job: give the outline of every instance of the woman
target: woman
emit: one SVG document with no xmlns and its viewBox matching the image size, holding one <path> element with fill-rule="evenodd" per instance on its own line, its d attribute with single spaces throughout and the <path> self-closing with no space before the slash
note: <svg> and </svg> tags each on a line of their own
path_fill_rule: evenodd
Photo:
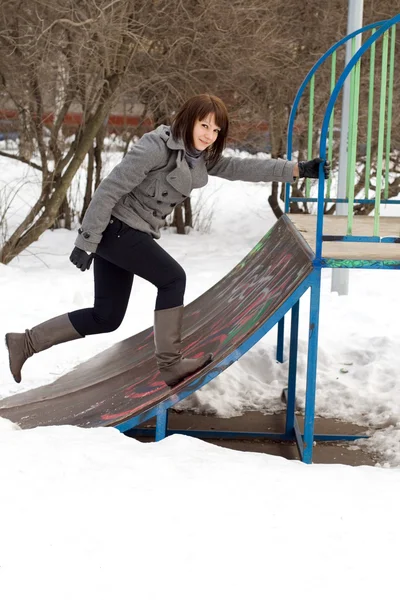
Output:
<svg viewBox="0 0 400 600">
<path fill-rule="evenodd" d="M 255 182 L 281 181 L 292 182 L 297 176 L 318 177 L 320 159 L 299 163 L 278 159 L 245 159 L 222 156 L 228 132 L 228 115 L 224 103 L 217 97 L 204 94 L 190 98 L 178 112 L 171 127 L 162 125 L 145 135 L 102 182 L 94 194 L 84 218 L 70 260 L 83 272 L 94 262 L 95 297 L 93 307 L 58 316 L 22 333 L 8 333 L 6 337 L 11 371 L 16 382 L 21 382 L 21 369 L 26 360 L 34 354 L 57 344 L 95 334 L 109 332 L 118 328 L 124 317 L 128 303 L 134 276 L 138 275 L 154 284 L 158 290 L 154 316 L 155 353 L 161 377 L 168 385 L 173 386 L 187 376 L 198 371 L 212 360 L 212 354 L 195 359 L 183 358 L 181 354 L 181 331 L 184 307 L 183 303 L 186 280 L 184 269 L 155 241 L 160 237 L 159 231 L 176 205 L 184 201 L 194 188 L 200 188 L 207 184 L 209 174 L 232 180 Z M 330 166 L 326 164 L 324 168 L 326 177 Z"/>
</svg>

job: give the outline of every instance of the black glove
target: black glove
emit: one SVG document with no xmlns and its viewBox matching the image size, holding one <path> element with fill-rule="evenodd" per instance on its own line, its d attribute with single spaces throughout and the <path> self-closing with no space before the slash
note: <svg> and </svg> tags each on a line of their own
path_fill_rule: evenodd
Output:
<svg viewBox="0 0 400 600">
<path fill-rule="evenodd" d="M 70 256 L 70 261 L 78 268 L 83 272 L 84 271 L 89 270 L 95 254 L 89 254 L 83 250 L 75 246 Z"/>
<path fill-rule="evenodd" d="M 323 167 L 325 179 L 328 179 L 330 172 L 330 162 L 320 158 L 316 158 L 309 161 L 303 161 L 298 163 L 299 171 L 299 177 L 305 177 L 309 178 L 318 179 L 319 175 L 319 164 L 325 162 L 324 167 Z"/>
</svg>

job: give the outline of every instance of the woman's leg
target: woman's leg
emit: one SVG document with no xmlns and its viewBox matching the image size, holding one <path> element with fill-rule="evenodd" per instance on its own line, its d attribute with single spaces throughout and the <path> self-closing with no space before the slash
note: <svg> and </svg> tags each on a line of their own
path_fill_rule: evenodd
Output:
<svg viewBox="0 0 400 600">
<path fill-rule="evenodd" d="M 26 360 L 36 353 L 40 352 L 57 344 L 78 339 L 82 337 L 79 333 L 73 326 L 67 314 L 64 314 L 53 318 L 30 329 L 26 329 L 24 333 L 17 333 L 11 332 L 6 334 L 5 339 L 6 344 L 9 354 L 9 360 L 10 370 L 17 384 L 21 382 L 21 370 Z"/>
<path fill-rule="evenodd" d="M 77 339 L 92 334 L 113 331 L 121 324 L 126 311 L 134 275 L 101 258 L 96 256 L 94 262 L 95 298 L 94 307 L 80 310 L 58 316 L 27 330 L 23 333 L 7 333 L 6 338 L 6 343 L 9 353 L 9 361 L 11 373 L 18 384 L 21 380 L 21 370 L 26 360 L 34 354 L 58 344 Z"/>
<path fill-rule="evenodd" d="M 21 369 L 25 361 L 35 353 L 60 343 L 93 334 L 115 330 L 121 323 L 127 309 L 134 273 L 154 284 L 158 290 L 155 315 L 155 334 L 156 356 L 162 377 L 169 385 L 173 385 L 185 377 L 197 371 L 213 359 L 211 354 L 201 359 L 183 359 L 181 353 L 181 332 L 183 313 L 183 302 L 186 280 L 185 272 L 180 265 L 147 234 L 133 229 L 113 218 L 104 233 L 102 241 L 97 250 L 94 263 L 95 279 L 95 298 L 94 307 L 71 312 L 41 324 L 23 334 L 7 334 L 6 341 L 10 355 L 10 368 L 17 383 L 21 380 Z"/>
<path fill-rule="evenodd" d="M 156 310 L 167 309 L 182 305 L 183 301 L 186 283 L 186 276 L 182 267 L 148 234 L 131 228 L 113 217 L 105 232 L 96 254 L 117 266 L 152 283 L 157 289 Z"/>
<path fill-rule="evenodd" d="M 80 309 L 72 312 L 68 315 L 71 322 L 75 329 L 83 336 L 109 332 L 116 330 L 120 325 L 125 315 L 129 300 L 133 281 L 133 274 L 112 263 L 97 255 L 94 259 L 94 306 L 90 308 Z"/>
<path fill-rule="evenodd" d="M 181 333 L 184 308 L 183 301 L 186 282 L 186 275 L 181 266 L 154 240 L 147 234 L 130 228 L 113 219 L 106 231 L 97 253 L 104 258 L 145 279 L 157 287 L 158 291 L 154 316 L 154 332 L 156 357 L 161 376 L 168 385 L 174 385 L 186 377 L 198 371 L 212 360 L 211 354 L 195 359 L 187 359 L 182 357 L 181 350 Z"/>
</svg>

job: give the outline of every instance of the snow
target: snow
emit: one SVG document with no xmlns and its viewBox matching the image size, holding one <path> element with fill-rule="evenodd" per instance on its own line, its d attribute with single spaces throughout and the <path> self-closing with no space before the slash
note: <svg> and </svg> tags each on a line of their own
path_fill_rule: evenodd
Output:
<svg viewBox="0 0 400 600">
<path fill-rule="evenodd" d="M 282 598 L 394 597 L 397 590 L 398 501 L 400 490 L 400 381 L 398 373 L 400 349 L 400 321 L 398 317 L 399 271 L 353 270 L 350 275 L 350 296 L 340 296 L 330 292 L 330 270 L 323 270 L 316 414 L 368 426 L 371 438 L 356 443 L 382 457 L 379 465 L 391 468 L 306 465 L 276 457 L 229 450 L 179 435 L 157 443 L 140 443 L 112 429 L 85 430 L 67 426 L 21 431 L 10 422 L 0 418 L 0 597 L 6 599 L 108 599 L 129 592 L 143 598 L 240 598 L 270 593 Z M 187 270 L 186 302 L 193 300 L 229 272 L 276 221 L 267 204 L 270 185 L 226 182 L 212 178 L 208 187 L 196 195 L 203 229 L 182 237 L 165 230 L 160 243 Z M 91 305 L 93 294 L 92 272 L 81 273 L 68 260 L 77 232 L 50 230 L 8 266 L 0 265 L 1 293 L 0 338 L 8 331 L 21 331 L 53 316 Z M 276 332 L 271 332 L 247 354 L 180 407 L 230 417 L 252 409 L 269 413 L 281 410 L 280 393 L 286 383 L 287 365 L 275 363 Z M 136 278 L 127 316 L 118 331 L 59 346 L 32 357 L 25 365 L 20 386 L 11 379 L 4 345 L 0 351 L 0 398 L 47 383 L 104 349 L 152 324 L 155 291 L 149 283 Z M 10 232 L 38 195 L 38 177 L 32 170 L 0 156 L 0 201 L 17 192 L 6 217 Z M 298 393 L 300 408 L 304 398 L 309 305 L 307 297 L 301 302 Z M 71 191 L 79 198 L 78 178 Z M 110 167 L 119 157 L 110 156 Z"/>
<path fill-rule="evenodd" d="M 186 436 L 174 436 L 158 443 L 140 443 L 110 429 L 85 430 L 64 426 L 56 428 L 3 432 L 0 438 L 0 455 L 8 459 L 0 462 L 0 478 L 8 484 L 3 487 L 0 502 L 3 517 L 0 542 L 0 591 L 7 600 L 37 598 L 41 600 L 104 599 L 124 597 L 128 591 L 136 598 L 203 599 L 258 597 L 267 593 L 279 598 L 396 597 L 398 559 L 400 471 L 335 465 L 306 465 L 271 456 L 227 450 Z"/>
</svg>

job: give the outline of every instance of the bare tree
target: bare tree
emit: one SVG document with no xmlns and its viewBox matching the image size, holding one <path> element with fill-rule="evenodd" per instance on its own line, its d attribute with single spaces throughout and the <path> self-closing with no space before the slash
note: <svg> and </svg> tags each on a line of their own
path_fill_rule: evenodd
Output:
<svg viewBox="0 0 400 600">
<path fill-rule="evenodd" d="M 299 4 L 292 0 L 187 0 L 32 0 L 28 3 L 17 0 L 3 0 L 0 9 L 0 93 L 2 102 L 18 111 L 20 126 L 20 153 L 2 152 L 5 156 L 27 163 L 42 173 L 41 194 L 28 214 L 0 250 L 0 261 L 7 263 L 36 239 L 61 216 L 65 219 L 68 212 L 66 204 L 67 191 L 82 162 L 87 156 L 88 168 L 83 215 L 101 178 L 101 155 L 106 121 L 113 106 L 123 97 L 141 103 L 144 108 L 142 118 L 150 117 L 154 124 L 169 123 L 177 107 L 192 94 L 208 91 L 221 96 L 230 108 L 233 134 L 244 135 L 249 122 L 267 121 L 272 157 L 283 156 L 286 150 L 286 133 L 288 117 L 295 93 L 305 74 L 326 49 L 346 33 L 346 16 L 341 0 L 314 0 Z M 328 74 L 321 70 L 315 96 L 315 124 L 324 112 L 330 84 Z M 379 14 L 375 2 L 366 7 L 366 19 L 388 18 L 393 10 L 388 0 L 379 0 Z M 74 111 L 81 113 L 82 118 L 71 140 L 66 138 L 65 115 Z M 298 115 L 300 156 L 304 149 L 308 116 L 304 106 L 300 106 Z M 182 233 L 191 223 L 190 201 L 186 201 L 184 215 L 178 210 L 174 222 Z M 281 211 L 279 204 L 279 185 L 274 185 L 270 203 L 278 217 Z M 294 193 L 301 197 L 304 191 L 299 187 Z M 131 139 L 132 132 L 127 136 L 125 151 Z M 265 132 L 259 136 L 266 144 Z"/>
<path fill-rule="evenodd" d="M 5 0 L 0 7 L 0 79 L 3 95 L 20 113 L 23 135 L 28 139 L 34 139 L 34 156 L 26 158 L 32 152 L 25 150 L 18 155 L 1 152 L 6 156 L 27 163 L 42 173 L 42 187 L 40 196 L 24 219 L 0 250 L 0 262 L 7 263 L 39 237 L 43 231 L 54 223 L 73 178 L 92 145 L 95 138 L 105 121 L 138 47 L 145 43 L 143 31 L 148 13 L 148 2 L 131 2 L 127 0 L 55 0 L 50 4 L 42 0 L 33 0 L 29 4 L 15 0 Z M 74 107 L 79 107 L 82 113 L 82 120 L 71 144 L 67 145 L 61 133 L 65 115 Z"/>
</svg>

